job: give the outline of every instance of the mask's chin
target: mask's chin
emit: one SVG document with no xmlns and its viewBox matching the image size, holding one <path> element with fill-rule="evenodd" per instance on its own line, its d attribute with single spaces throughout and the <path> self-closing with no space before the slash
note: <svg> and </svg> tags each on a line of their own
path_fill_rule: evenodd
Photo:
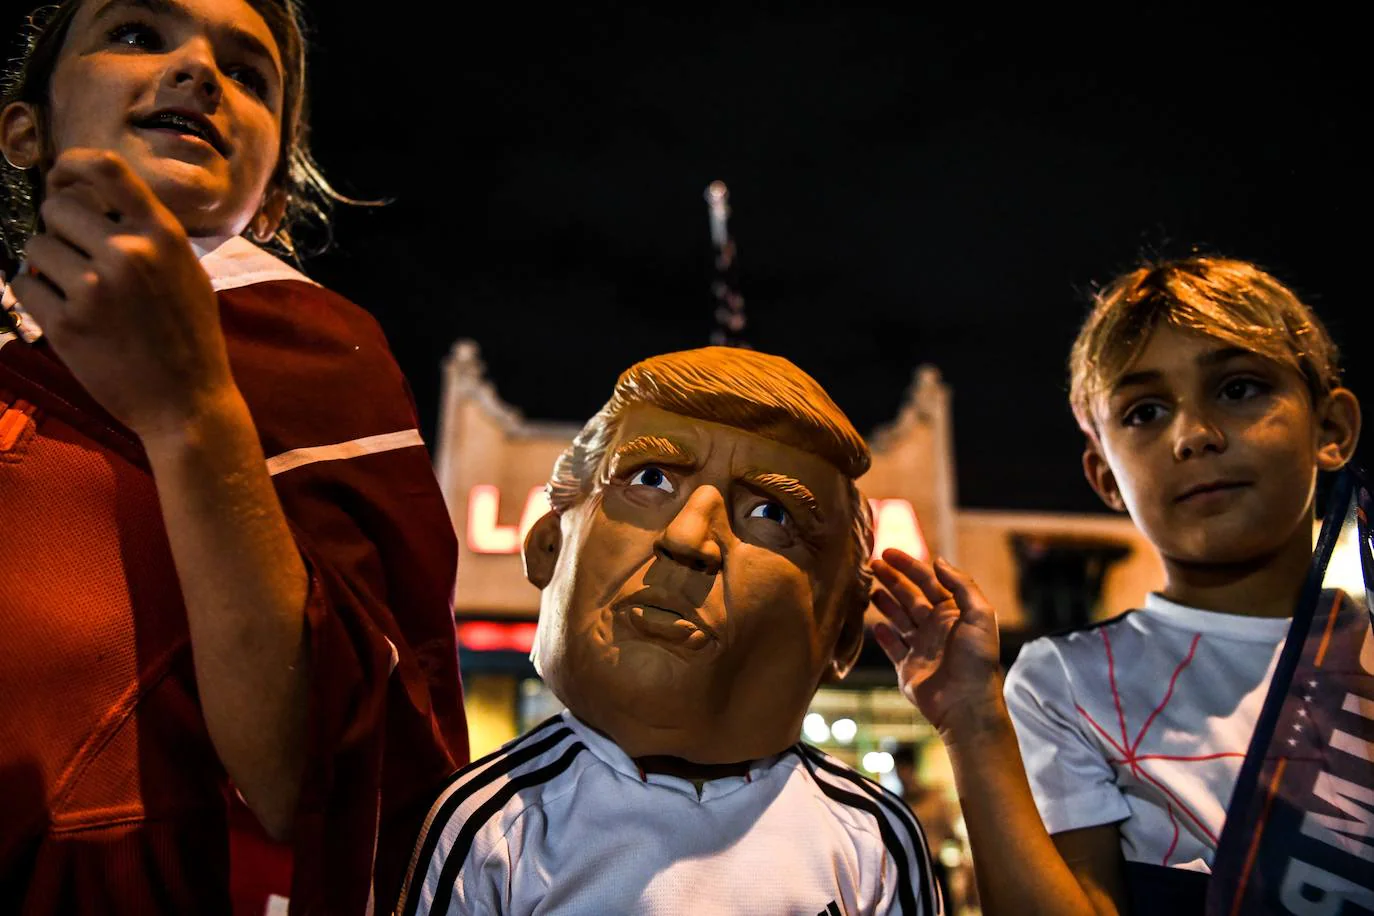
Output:
<svg viewBox="0 0 1374 916">
<path fill-rule="evenodd" d="M 690 700 L 698 693 L 677 679 L 666 680 L 619 668 L 615 671 L 586 672 L 580 676 L 566 677 L 570 672 L 556 672 L 550 682 L 551 689 L 574 715 L 606 734 L 624 748 L 653 748 L 635 753 L 672 753 L 672 750 L 653 747 L 658 739 L 695 731 L 702 709 Z"/>
</svg>

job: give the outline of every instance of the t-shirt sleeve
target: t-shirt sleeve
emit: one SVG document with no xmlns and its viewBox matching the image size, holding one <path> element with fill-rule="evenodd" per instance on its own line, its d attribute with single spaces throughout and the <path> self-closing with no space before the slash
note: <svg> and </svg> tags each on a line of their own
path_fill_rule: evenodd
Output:
<svg viewBox="0 0 1374 916">
<path fill-rule="evenodd" d="M 877 811 L 887 827 L 879 832 L 884 851 L 878 899 L 872 911 L 876 914 L 903 916 L 913 912 L 923 916 L 942 916 L 944 909 L 925 834 L 913 812 L 901 798 L 883 789 L 869 788 L 869 793 L 878 803 Z"/>
<path fill-rule="evenodd" d="M 406 916 L 495 916 L 510 912 L 511 868 L 512 859 L 510 842 L 495 823 L 487 823 L 470 838 L 462 831 L 467 818 L 455 818 L 446 827 L 428 860 L 418 864 L 414 877 L 415 884 L 408 889 L 396 913 Z"/>
<path fill-rule="evenodd" d="M 1043 823 L 1050 834 L 1118 822 L 1131 814 L 1124 796 L 1115 781 L 1115 772 L 1097 744 L 1085 733 L 1062 655 L 1051 639 L 1039 639 L 1026 644 L 1007 675 L 1004 694 L 1016 732 L 1026 773 Z"/>
<path fill-rule="evenodd" d="M 905 862 L 900 866 L 891 853 L 884 857 L 879 900 L 871 912 L 882 916 L 907 916 L 913 903 L 918 916 L 942 916 L 944 909 L 938 885 L 933 876 L 933 867 L 926 847 L 922 845 L 914 850 L 908 848 L 905 853 Z M 906 897 L 902 892 L 904 886 L 909 889 L 910 896 Z"/>
<path fill-rule="evenodd" d="M 412 396 L 375 320 L 338 296 L 303 283 L 262 283 L 220 293 L 234 375 L 251 409 L 276 491 L 310 580 L 306 611 L 310 672 L 305 767 L 293 834 L 292 908 L 324 912 L 361 912 L 372 896 L 379 912 L 390 910 L 404 875 L 411 843 L 439 786 L 468 759 L 452 608 L 458 543 L 416 421 Z"/>
</svg>

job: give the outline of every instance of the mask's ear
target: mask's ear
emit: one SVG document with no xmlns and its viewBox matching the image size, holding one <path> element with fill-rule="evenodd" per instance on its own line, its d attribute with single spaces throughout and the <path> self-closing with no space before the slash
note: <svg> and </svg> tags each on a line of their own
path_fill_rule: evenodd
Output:
<svg viewBox="0 0 1374 916">
<path fill-rule="evenodd" d="M 1110 466 L 1096 444 L 1090 441 L 1085 447 L 1082 460 L 1085 477 L 1092 488 L 1107 506 L 1118 512 L 1126 512 L 1126 506 Z"/>
<path fill-rule="evenodd" d="M 40 164 L 43 150 L 41 120 L 41 115 L 36 106 L 25 102 L 13 102 L 0 111 L 0 152 L 12 167 L 22 170 L 36 167 Z"/>
<path fill-rule="evenodd" d="M 561 529 L 559 516 L 551 511 L 544 514 L 531 528 L 524 541 L 523 548 L 523 563 L 526 577 L 529 582 L 541 590 L 547 586 L 552 579 L 561 548 Z"/>
<path fill-rule="evenodd" d="M 837 682 L 843 679 L 856 664 L 862 650 L 864 638 L 864 611 L 867 605 L 867 596 L 863 596 L 864 609 L 856 609 L 851 606 L 843 611 L 844 615 L 837 638 L 832 659 L 823 678 L 827 682 Z"/>
</svg>

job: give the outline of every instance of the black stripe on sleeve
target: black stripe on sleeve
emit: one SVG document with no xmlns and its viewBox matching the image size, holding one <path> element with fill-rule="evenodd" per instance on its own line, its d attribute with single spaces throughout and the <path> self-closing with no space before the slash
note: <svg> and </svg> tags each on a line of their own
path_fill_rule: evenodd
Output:
<svg viewBox="0 0 1374 916">
<path fill-rule="evenodd" d="M 923 912 L 918 907 L 908 865 L 910 857 L 882 811 L 869 794 L 855 794 L 839 788 L 820 778 L 815 772 L 813 765 L 819 764 L 829 771 L 836 772 L 836 766 L 823 758 L 814 758 L 810 748 L 804 747 L 801 755 L 815 783 L 825 795 L 835 801 L 871 815 L 877 823 L 882 841 L 895 861 L 898 871 L 898 894 L 903 914 L 907 916 L 919 916 Z M 928 883 L 923 855 L 925 847 L 921 845 L 913 850 L 924 887 Z M 847 771 L 839 767 L 837 774 L 854 783 Z"/>
<path fill-rule="evenodd" d="M 414 860 L 401 905 L 397 910 L 404 916 L 416 916 L 424 874 L 447 825 L 461 805 L 475 793 L 516 768 L 552 748 L 573 734 L 570 728 L 559 728 L 540 741 L 531 743 L 527 740 L 562 720 L 556 716 L 515 741 L 467 766 L 450 779 L 444 791 L 486 764 L 496 761 L 488 768 L 474 775 L 470 782 L 458 786 L 439 808 L 430 822 Z"/>
<path fill-rule="evenodd" d="M 568 769 L 577 755 L 587 748 L 579 741 L 569 746 L 562 756 L 552 763 L 511 780 L 473 813 L 467 820 L 444 862 L 430 909 L 430 916 L 440 916 L 447 913 L 462 867 L 466 861 L 478 831 L 520 791 L 552 780 Z"/>
<path fill-rule="evenodd" d="M 943 913 L 943 902 L 928 863 L 929 845 L 923 831 L 913 813 L 902 800 L 885 789 L 855 772 L 834 762 L 820 751 L 803 744 L 802 751 L 824 769 L 857 785 L 887 808 L 906 829 L 918 867 L 922 884 L 935 913 Z"/>
<path fill-rule="evenodd" d="M 556 714 L 543 721 L 524 734 L 506 743 L 496 750 L 491 752 L 479 759 L 471 762 L 457 771 L 446 781 L 439 795 L 467 775 L 481 768 L 495 759 L 513 751 L 518 747 L 531 741 L 539 734 L 561 723 L 562 719 L 561 714 Z"/>
</svg>

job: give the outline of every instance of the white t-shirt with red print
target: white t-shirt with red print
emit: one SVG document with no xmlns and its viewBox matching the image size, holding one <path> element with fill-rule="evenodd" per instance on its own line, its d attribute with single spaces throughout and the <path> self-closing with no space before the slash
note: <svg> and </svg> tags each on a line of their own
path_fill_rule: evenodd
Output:
<svg viewBox="0 0 1374 916">
<path fill-rule="evenodd" d="M 1150 594 L 1143 608 L 1081 630 L 1040 638 L 1026 644 L 1008 674 L 1005 692 L 1032 790 L 1046 828 L 1051 834 L 1118 822 L 1125 860 L 1209 873 L 1230 799 L 1290 623 L 1288 619 L 1257 618 L 1193 609 Z"/>
</svg>

